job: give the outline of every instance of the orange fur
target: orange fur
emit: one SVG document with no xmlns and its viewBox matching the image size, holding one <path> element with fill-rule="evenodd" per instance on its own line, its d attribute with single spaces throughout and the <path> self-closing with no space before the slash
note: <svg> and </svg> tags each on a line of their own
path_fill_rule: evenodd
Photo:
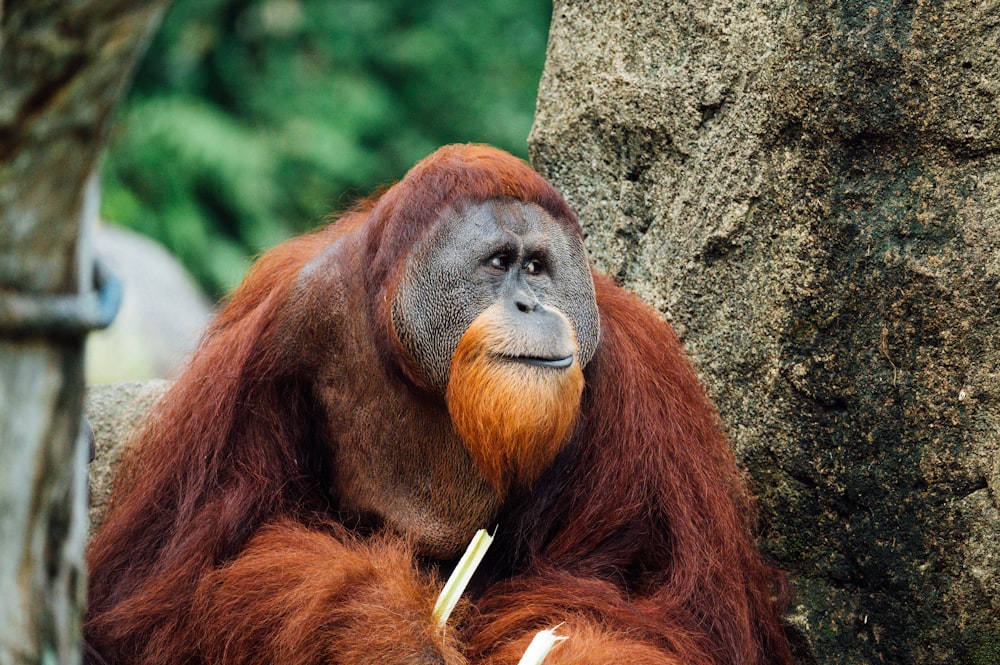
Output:
<svg viewBox="0 0 1000 665">
<path fill-rule="evenodd" d="M 485 318 L 463 339 L 448 395 L 448 406 L 476 461 L 500 483 L 545 474 L 522 497 L 514 494 L 498 520 L 502 531 L 476 576 L 475 607 L 444 641 L 428 627 L 436 587 L 422 574 L 410 548 L 357 526 L 331 481 L 339 446 L 354 445 L 360 457 L 378 446 L 398 462 L 386 482 L 404 479 L 414 457 L 431 448 L 396 445 L 410 437 L 451 436 L 440 404 L 408 369 L 405 351 L 392 333 L 390 305 L 409 251 L 434 228 L 442 210 L 473 201 L 512 198 L 541 206 L 577 237 L 582 233 L 565 200 L 526 164 L 505 153 L 480 146 L 451 146 L 432 155 L 393 188 L 318 234 L 290 241 L 265 255 L 214 323 L 187 370 L 144 426 L 115 487 L 116 496 L 102 528 L 89 544 L 89 606 L 84 630 L 92 660 L 117 665 L 189 665 L 345 662 L 514 663 L 535 631 L 563 622 L 574 640 L 555 649 L 551 661 L 651 663 L 789 665 L 793 662 L 779 617 L 786 604 L 783 576 L 764 562 L 754 543 L 752 502 L 707 399 L 670 326 L 605 276 L 594 275 L 601 330 L 601 344 L 585 369 L 586 387 L 580 397 L 580 379 L 549 383 L 561 373 L 497 362 L 489 356 L 507 344 Z M 355 437 L 349 422 L 323 420 L 331 402 L 358 400 L 350 391 L 360 381 L 384 385 L 385 399 L 364 402 L 387 423 Z M 367 375 L 336 393 L 337 358 L 352 353 Z M 439 497 L 455 480 L 438 467 L 422 489 Z M 429 434 L 412 430 L 436 419 L 396 417 L 433 411 L 443 425 Z M 303 275 L 328 288 L 302 294 Z M 353 306 L 338 305 L 339 294 L 350 292 Z M 564 452 L 554 454 L 573 430 Z"/>
<path fill-rule="evenodd" d="M 431 616 L 439 586 L 433 579 L 416 571 L 412 550 L 396 539 L 384 538 L 358 543 L 335 527 L 343 542 L 290 521 L 266 527 L 249 542 L 242 555 L 229 565 L 205 575 L 196 592 L 194 610 L 200 624 L 214 627 L 214 632 L 203 634 L 199 646 L 204 662 L 219 665 L 269 665 L 280 662 L 356 665 L 405 662 L 416 654 L 425 654 L 427 662 L 455 665 L 467 663 L 456 647 L 453 630 L 439 631 Z"/>
<path fill-rule="evenodd" d="M 577 420 L 584 379 L 578 362 L 564 370 L 534 367 L 496 357 L 508 343 L 500 326 L 494 325 L 490 309 L 472 323 L 461 339 L 453 357 L 447 393 L 447 402 L 453 425 L 466 444 L 477 466 L 492 485 L 502 493 L 513 483 L 529 487 L 551 463 L 570 435 Z"/>
<path fill-rule="evenodd" d="M 635 640 L 627 634 L 606 631 L 581 616 L 569 619 L 557 628 L 557 634 L 568 638 L 554 646 L 544 661 L 547 665 L 682 665 L 682 661 L 653 646 Z M 517 639 L 506 642 L 485 661 L 485 665 L 512 665 L 518 662 L 536 633 L 529 632 Z"/>
</svg>

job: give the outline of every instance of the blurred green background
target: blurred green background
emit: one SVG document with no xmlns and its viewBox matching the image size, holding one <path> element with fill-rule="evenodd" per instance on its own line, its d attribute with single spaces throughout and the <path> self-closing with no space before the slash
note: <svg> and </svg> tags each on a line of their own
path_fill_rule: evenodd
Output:
<svg viewBox="0 0 1000 665">
<path fill-rule="evenodd" d="M 329 211 L 348 207 L 354 199 L 401 177 L 411 165 L 444 143 L 485 141 L 524 157 L 542 68 L 551 8 L 549 0 L 428 0 L 175 0 L 140 69 L 114 130 L 105 163 L 102 217 L 157 239 L 176 255 L 211 297 L 218 298 L 239 281 L 253 256 L 291 235 L 316 226 Z"/>
</svg>

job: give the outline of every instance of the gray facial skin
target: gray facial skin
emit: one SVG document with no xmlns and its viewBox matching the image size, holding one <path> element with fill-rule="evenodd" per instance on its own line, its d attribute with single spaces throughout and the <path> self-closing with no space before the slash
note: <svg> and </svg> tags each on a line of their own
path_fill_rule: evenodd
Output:
<svg viewBox="0 0 1000 665">
<path fill-rule="evenodd" d="M 463 333 L 482 311 L 502 300 L 503 320 L 511 325 L 510 333 L 523 343 L 514 361 L 559 368 L 572 362 L 573 348 L 571 331 L 566 330 L 566 318 L 575 332 L 579 363 L 584 367 L 594 353 L 600 338 L 599 320 L 590 270 L 582 242 L 537 205 L 511 200 L 496 200 L 444 212 L 436 228 L 411 252 L 393 302 L 392 317 L 397 336 L 427 380 L 429 385 L 443 394 L 447 386 L 451 359 Z"/>
</svg>

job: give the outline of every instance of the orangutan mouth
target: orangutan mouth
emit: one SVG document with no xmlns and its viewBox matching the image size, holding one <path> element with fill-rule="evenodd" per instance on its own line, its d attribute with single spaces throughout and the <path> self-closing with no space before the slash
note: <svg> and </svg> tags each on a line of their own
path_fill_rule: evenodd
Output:
<svg viewBox="0 0 1000 665">
<path fill-rule="evenodd" d="M 570 355 L 562 358 L 547 358 L 531 356 L 504 356 L 505 360 L 541 367 L 556 369 L 564 369 L 570 367 L 574 361 L 574 356 Z"/>
</svg>

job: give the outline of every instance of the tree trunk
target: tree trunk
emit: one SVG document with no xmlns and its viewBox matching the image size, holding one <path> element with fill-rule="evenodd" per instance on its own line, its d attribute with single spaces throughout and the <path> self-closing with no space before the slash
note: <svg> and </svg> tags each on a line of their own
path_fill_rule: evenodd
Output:
<svg viewBox="0 0 1000 665">
<path fill-rule="evenodd" d="M 760 500 L 764 550 L 791 573 L 798 593 L 789 619 L 802 630 L 818 663 L 1000 663 L 1000 130 L 1000 8 L 996 1 L 924 3 L 878 0 L 866 3 L 612 0 L 608 2 L 556 2 L 531 147 L 534 164 L 569 198 L 584 224 L 593 258 L 671 319 L 702 372 Z"/>
<path fill-rule="evenodd" d="M 112 111 L 135 62 L 162 13 L 166 1 L 98 0 L 20 0 L 0 5 L 0 345 L 0 587 L 0 665 L 79 663 L 79 623 L 84 600 L 83 547 L 86 537 L 86 439 L 79 434 L 83 393 L 82 352 L 86 330 L 107 323 L 115 310 L 115 282 L 106 275 L 97 274 L 87 243 L 86 224 L 97 216 L 97 166 Z"/>
</svg>

